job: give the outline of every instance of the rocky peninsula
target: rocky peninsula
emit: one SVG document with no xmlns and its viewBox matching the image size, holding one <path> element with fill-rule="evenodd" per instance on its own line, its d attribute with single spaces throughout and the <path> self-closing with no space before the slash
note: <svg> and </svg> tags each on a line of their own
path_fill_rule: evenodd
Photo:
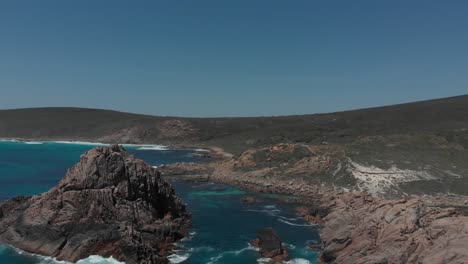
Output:
<svg viewBox="0 0 468 264">
<path fill-rule="evenodd" d="M 190 214 L 186 211 L 184 203 L 176 195 L 171 185 L 161 178 L 157 170 L 128 154 L 123 147 L 114 145 L 109 147 L 100 147 L 93 149 L 82 155 L 79 162 L 69 170 L 59 184 L 47 192 L 40 195 L 29 197 L 19 197 L 0 203 L 0 242 L 7 244 L 31 253 L 55 257 L 56 259 L 75 262 L 91 255 L 111 256 L 128 264 L 151 264 L 168 263 L 167 256 L 173 247 L 172 243 L 184 237 L 190 224 Z"/>
<path fill-rule="evenodd" d="M 297 208 L 298 215 L 311 223 L 321 225 L 321 244 L 311 245 L 311 249 L 321 251 L 320 263 L 468 263 L 468 254 L 465 249 L 468 244 L 468 196 L 439 193 L 423 194 L 406 194 L 402 184 L 414 181 L 437 180 L 437 174 L 430 175 L 420 171 L 394 168 L 385 170 L 374 167 L 360 165 L 350 159 L 342 147 L 330 145 L 278 144 L 267 148 L 251 149 L 229 159 L 217 160 L 200 164 L 188 163 L 179 163 L 167 165 L 160 168 L 163 173 L 169 175 L 192 175 L 190 180 L 216 181 L 235 185 L 252 191 L 294 195 L 302 205 Z M 448 179 L 441 177 L 439 181 Z"/>
</svg>

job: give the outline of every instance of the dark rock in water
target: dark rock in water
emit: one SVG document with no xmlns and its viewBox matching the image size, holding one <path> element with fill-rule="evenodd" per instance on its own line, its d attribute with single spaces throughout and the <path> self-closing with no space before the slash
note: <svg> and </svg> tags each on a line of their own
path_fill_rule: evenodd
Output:
<svg viewBox="0 0 468 264">
<path fill-rule="evenodd" d="M 193 152 L 192 157 L 197 158 L 203 158 L 208 159 L 212 158 L 211 154 L 208 152 L 204 152 L 200 153 L 194 153 Z"/>
<path fill-rule="evenodd" d="M 220 186 L 216 186 L 209 189 L 212 191 L 219 192 L 225 191 L 226 189 L 226 187 Z"/>
<path fill-rule="evenodd" d="M 244 196 L 243 198 L 242 196 L 242 201 L 247 204 L 251 204 L 256 202 L 258 200 L 255 197 L 251 196 Z"/>
<path fill-rule="evenodd" d="M 171 248 L 171 244 L 186 235 L 190 222 L 190 215 L 186 212 L 184 203 L 176 196 L 173 188 L 161 178 L 157 170 L 128 154 L 122 147 L 116 145 L 109 147 L 98 147 L 81 156 L 80 162 L 69 170 L 58 186 L 38 196 L 14 198 L 0 205 L 0 212 L 9 212 L 0 219 L 0 242 L 11 245 L 28 252 L 55 257 L 60 260 L 75 262 L 91 255 L 111 256 L 128 264 L 137 263 L 148 264 L 167 263 L 167 255 Z"/>
<path fill-rule="evenodd" d="M 272 259 L 272 263 L 276 263 L 276 262 L 280 263 L 284 261 L 288 258 L 288 253 L 286 249 L 282 247 L 282 243 L 279 237 L 275 231 L 271 228 L 264 228 L 257 230 L 257 239 L 252 241 L 251 245 L 260 249 L 260 255 L 263 257 Z"/>
</svg>

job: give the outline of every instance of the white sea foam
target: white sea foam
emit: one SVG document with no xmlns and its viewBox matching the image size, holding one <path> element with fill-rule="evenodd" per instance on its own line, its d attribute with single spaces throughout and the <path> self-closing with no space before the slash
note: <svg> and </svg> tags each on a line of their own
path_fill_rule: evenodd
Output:
<svg viewBox="0 0 468 264">
<path fill-rule="evenodd" d="M 129 144 L 122 144 L 122 146 L 127 147 L 135 147 L 139 150 L 167 150 L 167 147 L 162 145 L 147 145 Z"/>
<path fill-rule="evenodd" d="M 50 143 L 65 144 L 88 145 L 93 146 L 108 146 L 112 144 L 106 143 L 97 142 L 77 141 L 31 141 L 30 145 L 31 144 L 40 144 L 50 142 Z M 167 146 L 162 145 L 150 144 L 118 144 L 127 147 L 134 147 L 138 149 L 139 150 L 167 150 Z M 30 142 L 24 142 L 27 144 Z"/>
<path fill-rule="evenodd" d="M 0 252 L 10 249 L 14 250 L 17 254 L 21 255 L 25 254 L 26 255 L 34 256 L 34 257 L 38 258 L 38 264 L 73 264 L 73 263 L 65 261 L 61 261 L 54 258 L 40 255 L 36 254 L 28 253 L 19 249 L 7 245 L 1 244 L 0 245 Z M 92 255 L 87 258 L 78 261 L 76 264 L 125 264 L 124 262 L 120 262 L 113 258 L 114 257 L 105 258 L 100 256 L 94 255 Z"/>
<path fill-rule="evenodd" d="M 257 258 L 257 263 L 262 264 L 270 263 L 268 262 L 271 261 L 271 258 L 259 258 L 258 260 Z"/>
<path fill-rule="evenodd" d="M 297 247 L 291 244 L 283 243 L 282 242 L 283 246 L 284 246 L 290 249 L 294 250 L 294 249 Z"/>
<path fill-rule="evenodd" d="M 120 262 L 113 258 L 113 257 L 106 258 L 99 256 L 93 255 L 85 259 L 81 260 L 78 261 L 77 264 L 124 264 L 124 262 Z"/>
<path fill-rule="evenodd" d="M 0 139 L 0 142 L 20 142 L 18 140 L 12 139 Z"/>
<path fill-rule="evenodd" d="M 293 223 L 289 221 L 279 218 L 278 221 L 279 221 L 288 225 L 294 226 L 307 227 L 315 226 L 317 225 L 307 224 L 303 224 Z"/>
<path fill-rule="evenodd" d="M 211 252 L 215 250 L 213 247 L 207 246 L 202 246 L 200 247 L 192 248 L 188 251 L 193 252 Z"/>
<path fill-rule="evenodd" d="M 210 150 L 204 149 L 196 149 L 193 151 L 200 152 L 210 152 Z"/>
<path fill-rule="evenodd" d="M 281 220 L 292 221 L 296 221 L 300 219 L 298 218 L 292 218 L 279 215 L 279 213 L 282 211 L 275 206 L 277 205 L 267 205 L 263 207 L 265 209 L 260 210 L 250 209 L 246 211 L 265 213 L 269 215 L 274 217 L 278 217 L 278 220 L 283 219 Z"/>
<path fill-rule="evenodd" d="M 105 258 L 100 256 L 94 255 L 92 255 L 85 259 L 80 260 L 75 264 L 125 264 L 124 262 L 120 262 L 113 258 L 114 257 Z M 50 257 L 46 257 L 35 255 L 36 256 L 42 260 L 38 263 L 41 264 L 73 264 L 70 262 L 64 261 L 60 261 Z"/>
<path fill-rule="evenodd" d="M 238 255 L 244 252 L 245 251 L 257 251 L 259 250 L 248 243 L 248 246 L 239 250 L 235 251 L 226 251 L 222 253 L 217 256 L 210 258 L 210 261 L 206 264 L 212 264 L 217 263 L 217 261 L 223 257 L 225 255 L 231 254 Z"/>
<path fill-rule="evenodd" d="M 67 144 L 83 145 L 90 146 L 108 146 L 112 144 L 98 142 L 76 141 L 65 141 L 61 140 L 57 141 L 20 141 L 12 139 L 0 139 L 0 142 L 21 142 L 27 144 L 42 144 L 46 143 Z M 125 147 L 129 147 L 138 149 L 139 150 L 168 150 L 167 146 L 162 145 L 150 144 L 118 144 Z"/>
<path fill-rule="evenodd" d="M 176 253 L 178 254 L 173 254 L 168 256 L 168 259 L 170 263 L 181 263 L 188 259 L 190 256 L 190 254 L 188 253 Z"/>
<path fill-rule="evenodd" d="M 300 219 L 298 218 L 290 218 L 282 216 L 276 216 L 280 219 L 281 219 L 289 221 L 296 221 Z"/>
<path fill-rule="evenodd" d="M 84 145 L 101 146 L 106 146 L 110 144 L 107 144 L 98 142 L 94 142 L 78 141 L 50 141 L 51 143 L 64 144 L 71 144 Z"/>
<path fill-rule="evenodd" d="M 35 145 L 38 144 L 43 144 L 43 142 L 39 141 L 27 141 L 23 143 L 28 144 Z"/>
<path fill-rule="evenodd" d="M 189 233 L 189 236 L 187 236 L 181 239 L 182 242 L 189 241 L 197 234 L 195 233 L 197 232 L 193 231 Z"/>
<path fill-rule="evenodd" d="M 290 264 L 310 264 L 312 263 L 308 260 L 300 258 L 296 258 L 285 262 L 283 263 Z"/>
</svg>

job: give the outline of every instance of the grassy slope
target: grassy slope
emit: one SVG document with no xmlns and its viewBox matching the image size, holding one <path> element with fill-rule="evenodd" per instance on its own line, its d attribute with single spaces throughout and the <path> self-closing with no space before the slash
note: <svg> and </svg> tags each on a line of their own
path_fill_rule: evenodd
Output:
<svg viewBox="0 0 468 264">
<path fill-rule="evenodd" d="M 37 108 L 0 111 L 0 138 L 43 139 L 144 143 L 175 144 L 194 146 L 218 146 L 237 155 L 247 149 L 267 146 L 278 143 L 305 143 L 311 145 L 325 146 L 325 142 L 342 154 L 334 157 L 333 170 L 339 163 L 344 164 L 349 159 L 364 165 L 387 169 L 395 165 L 399 168 L 420 171 L 427 171 L 438 179 L 418 181 L 402 184 L 401 188 L 407 193 L 430 192 L 440 192 L 468 194 L 468 111 L 468 95 L 406 104 L 325 114 L 293 116 L 242 118 L 191 118 L 161 117 L 133 114 L 106 110 L 71 108 Z M 304 175 L 309 179 L 346 186 L 355 183 L 344 166 L 336 175 L 322 174 L 318 176 Z"/>
<path fill-rule="evenodd" d="M 132 140 L 136 142 L 161 143 L 171 143 L 182 142 L 207 145 L 217 145 L 233 152 L 240 152 L 246 148 L 266 145 L 279 142 L 292 142 L 319 143 L 323 141 L 341 143 L 353 142 L 357 137 L 366 136 L 417 133 L 424 132 L 441 134 L 452 140 L 458 140 L 466 146 L 466 138 L 463 133 L 459 133 L 460 129 L 468 128 L 468 96 L 455 97 L 414 103 L 326 114 L 273 117 L 235 118 L 182 118 L 160 117 L 125 113 L 106 110 L 71 108 L 37 108 L 0 111 L 0 137 L 7 138 L 95 140 L 127 128 L 137 127 L 145 129 L 147 133 L 134 133 Z M 165 120 L 177 119 L 187 121 L 195 129 L 194 133 L 162 137 L 156 126 Z"/>
</svg>

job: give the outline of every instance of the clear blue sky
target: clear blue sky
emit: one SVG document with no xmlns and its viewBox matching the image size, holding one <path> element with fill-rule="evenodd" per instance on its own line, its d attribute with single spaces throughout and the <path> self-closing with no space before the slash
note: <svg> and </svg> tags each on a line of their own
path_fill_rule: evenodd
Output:
<svg viewBox="0 0 468 264">
<path fill-rule="evenodd" d="M 10 108 L 48 106 L 74 106 L 111 109 L 159 115 L 198 116 L 241 116 L 297 114 L 335 111 L 464 94 L 468 94 L 468 1 L 393 0 L 293 1 L 256 0 L 234 1 L 215 0 L 169 1 L 70 0 L 40 1 L 5 0 L 0 2 L 0 109 Z"/>
</svg>

